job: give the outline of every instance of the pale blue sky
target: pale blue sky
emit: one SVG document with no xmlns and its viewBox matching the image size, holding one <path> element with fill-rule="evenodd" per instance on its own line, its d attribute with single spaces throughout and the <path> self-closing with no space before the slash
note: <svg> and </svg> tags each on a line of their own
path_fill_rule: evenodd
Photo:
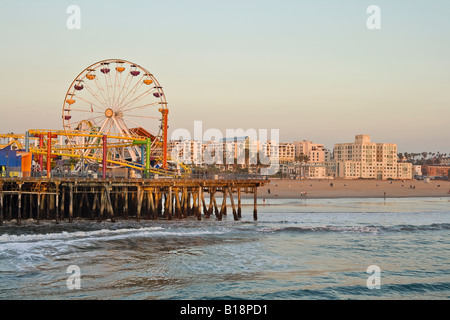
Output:
<svg viewBox="0 0 450 320">
<path fill-rule="evenodd" d="M 217 128 L 224 132 L 228 128 L 280 129 L 281 141 L 311 140 L 332 149 L 334 143 L 351 142 L 356 134 L 371 134 L 373 142 L 397 142 L 400 152 L 440 151 L 450 153 L 450 4 L 449 0 L 381 1 L 344 0 L 216 1 L 19 1 L 2 1 L 0 15 L 1 62 L 0 85 L 0 132 L 23 132 L 29 128 L 62 129 L 61 110 L 65 94 L 73 79 L 86 67 L 100 59 L 119 58 L 135 62 L 150 70 L 164 87 L 170 111 L 170 129 L 185 128 L 193 132 L 193 121 L 202 120 L 204 129 Z M 372 4 L 380 5 L 382 29 L 373 31 L 366 29 L 367 7 Z M 81 30 L 68 30 L 66 9 L 71 3 L 81 7 Z"/>
</svg>

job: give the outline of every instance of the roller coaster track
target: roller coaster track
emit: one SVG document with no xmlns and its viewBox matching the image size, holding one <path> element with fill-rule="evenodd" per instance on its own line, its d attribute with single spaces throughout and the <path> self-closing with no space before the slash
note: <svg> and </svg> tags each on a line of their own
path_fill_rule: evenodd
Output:
<svg viewBox="0 0 450 320">
<path fill-rule="evenodd" d="M 101 163 L 103 159 L 101 157 L 87 156 L 83 156 L 79 154 L 75 153 L 71 153 L 61 152 L 57 149 L 51 151 L 51 156 L 56 156 L 76 158 L 82 158 L 92 160 Z M 130 168 L 137 170 L 144 171 L 146 166 L 140 164 L 124 160 L 120 160 L 106 159 L 107 163 Z M 160 175 L 173 176 L 175 177 L 179 175 L 176 171 L 160 169 L 158 168 L 150 168 L 149 171 L 151 173 Z M 178 163 L 182 169 L 183 167 L 183 172 L 179 174 L 182 177 L 189 175 L 191 171 L 189 167 L 188 167 L 182 163 Z M 33 147 L 30 147 L 30 151 L 34 154 L 38 154 L 47 155 L 47 150 Z"/>
<path fill-rule="evenodd" d="M 74 151 L 83 150 L 90 150 L 102 149 L 103 147 L 98 138 L 99 143 L 95 143 L 80 145 L 67 144 L 59 147 L 57 142 L 52 142 L 52 146 L 51 155 L 72 158 L 81 158 L 94 161 L 102 164 L 103 158 L 98 156 L 86 155 Z M 101 138 L 105 135 L 100 132 L 89 132 L 75 131 L 53 130 L 33 129 L 28 131 L 30 139 L 37 139 L 36 137 L 41 136 L 46 137 L 48 133 L 59 136 L 72 137 Z M 180 166 L 181 171 L 179 174 L 177 171 L 151 167 L 147 172 L 164 176 L 184 177 L 190 175 L 191 171 L 189 167 L 182 163 L 169 158 L 168 161 Z M 107 149 L 133 146 L 133 142 L 138 141 L 146 141 L 146 137 L 132 137 L 125 135 L 114 134 L 116 135 L 107 135 L 107 140 L 119 140 L 119 143 L 107 143 Z M 121 159 L 106 159 L 106 163 L 121 167 L 125 167 L 141 171 L 146 171 L 145 165 Z M 22 145 L 19 139 L 25 139 L 25 134 L 0 134 L 0 139 L 13 139 L 6 146 L 16 144 L 22 150 Z M 31 153 L 39 155 L 47 155 L 47 148 L 44 144 L 42 148 L 29 145 L 29 149 Z M 161 161 L 161 158 L 154 159 Z"/>
</svg>

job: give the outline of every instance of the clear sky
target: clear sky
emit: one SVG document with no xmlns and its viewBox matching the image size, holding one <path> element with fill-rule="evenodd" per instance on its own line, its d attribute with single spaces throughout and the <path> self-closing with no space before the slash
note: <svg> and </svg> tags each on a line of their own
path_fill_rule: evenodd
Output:
<svg viewBox="0 0 450 320">
<path fill-rule="evenodd" d="M 202 120 L 204 129 L 217 128 L 223 131 L 234 128 L 280 129 L 280 141 L 311 140 L 332 149 L 334 144 L 353 141 L 356 134 L 369 134 L 374 142 L 398 143 L 399 152 L 437 151 L 450 153 L 450 0 L 398 0 L 394 1 L 370 0 L 292 0 L 268 1 L 264 0 L 182 1 L 169 0 L 151 1 L 46 1 L 2 0 L 0 12 L 0 132 L 22 132 L 30 128 L 62 129 L 61 110 L 65 94 L 74 78 L 86 67 L 97 61 L 109 58 L 120 58 L 135 62 L 150 70 L 164 87 L 170 111 L 170 130 L 185 128 L 193 132 L 193 121 Z M 74 4 L 81 8 L 81 30 L 70 30 L 66 27 L 67 7 Z M 368 5 L 381 7 L 381 30 L 369 30 L 366 25 Z"/>
</svg>

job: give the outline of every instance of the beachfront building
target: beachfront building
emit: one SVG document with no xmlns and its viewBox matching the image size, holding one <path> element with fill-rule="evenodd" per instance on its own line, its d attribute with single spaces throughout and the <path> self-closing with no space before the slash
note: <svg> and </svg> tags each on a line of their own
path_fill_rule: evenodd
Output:
<svg viewBox="0 0 450 320">
<path fill-rule="evenodd" d="M 279 142 L 277 145 L 276 141 L 272 140 L 268 140 L 261 143 L 261 151 L 260 156 L 264 158 L 271 159 L 279 159 Z"/>
<path fill-rule="evenodd" d="M 377 174 L 377 179 L 383 179 L 381 180 L 392 179 L 406 179 L 405 177 L 399 177 L 398 172 L 398 166 L 397 145 L 392 143 L 377 143 L 376 159 L 378 167 Z M 411 179 L 411 174 L 407 179 Z"/>
<path fill-rule="evenodd" d="M 311 142 L 312 141 L 303 140 L 301 141 L 294 141 L 293 143 L 295 147 L 295 157 L 298 158 L 302 155 L 308 156 L 309 162 L 316 163 L 323 163 L 330 160 L 330 155 L 329 151 L 325 148 L 323 144 L 319 144 Z"/>
<path fill-rule="evenodd" d="M 423 175 L 430 177 L 450 177 L 450 166 L 438 165 L 423 165 L 422 168 Z"/>
<path fill-rule="evenodd" d="M 324 162 L 323 164 L 307 164 L 302 167 L 303 175 L 304 179 L 322 179 L 329 178 L 328 173 L 328 167 L 327 167 Z"/>
<path fill-rule="evenodd" d="M 356 135 L 354 143 L 340 143 L 335 145 L 334 152 L 334 158 L 336 165 L 336 177 L 340 178 L 351 179 L 365 178 L 368 179 L 379 179 L 383 180 L 390 179 L 412 179 L 412 164 L 408 163 L 403 163 L 399 166 L 397 159 L 397 145 L 392 143 L 378 143 L 372 142 L 369 135 Z M 401 172 L 399 173 L 399 167 Z"/>
<path fill-rule="evenodd" d="M 176 161 L 180 161 L 186 164 L 190 164 L 201 165 L 202 163 L 202 151 L 203 149 L 201 141 L 191 140 L 172 140 L 168 142 L 168 153 L 169 157 Z"/>
<path fill-rule="evenodd" d="M 415 165 L 411 166 L 413 167 L 413 176 L 420 176 L 424 175 L 422 173 L 422 166 L 420 165 Z"/>
<path fill-rule="evenodd" d="M 377 178 L 377 171 L 379 170 L 379 166 L 377 166 L 377 144 L 370 141 L 370 136 L 366 135 L 357 135 L 354 143 L 340 143 L 335 145 L 334 150 L 334 157 L 336 164 L 336 177 L 352 179 L 363 178 Z"/>
<path fill-rule="evenodd" d="M 175 160 L 185 162 L 183 163 L 199 166 L 211 165 L 219 169 L 223 170 L 241 168 L 252 166 L 256 166 L 258 152 L 259 142 L 248 137 L 234 137 L 222 139 L 219 141 L 209 141 L 205 142 L 193 140 L 170 140 L 168 143 L 168 153 L 171 158 Z"/>
<path fill-rule="evenodd" d="M 281 142 L 280 144 L 279 142 L 279 159 L 280 163 L 286 162 L 290 162 L 295 160 L 295 147 L 293 143 L 285 143 Z"/>
<path fill-rule="evenodd" d="M 300 177 L 307 179 L 321 179 L 333 177 L 335 166 L 330 153 L 323 144 L 314 143 L 314 142 L 306 140 L 294 141 L 293 143 L 295 147 L 295 158 L 299 165 L 300 169 Z M 306 155 L 306 159 L 302 157 Z"/>
<path fill-rule="evenodd" d="M 220 169 L 223 166 L 224 162 L 224 153 L 225 151 L 223 147 L 223 142 L 217 141 L 208 141 L 208 142 L 202 144 L 203 158 L 203 165 L 212 166 L 213 166 Z"/>
<path fill-rule="evenodd" d="M 241 137 L 229 137 L 221 139 L 219 143 L 223 144 L 222 145 L 222 149 L 224 154 L 224 164 L 228 169 L 228 165 L 232 165 L 235 169 L 237 167 L 244 168 L 257 165 L 257 159 L 259 148 L 259 141 L 252 138 L 248 136 L 243 136 Z"/>
<path fill-rule="evenodd" d="M 411 163 L 401 162 L 402 163 L 397 163 L 397 178 L 400 179 L 412 179 L 414 175 L 413 168 L 412 164 Z"/>
</svg>

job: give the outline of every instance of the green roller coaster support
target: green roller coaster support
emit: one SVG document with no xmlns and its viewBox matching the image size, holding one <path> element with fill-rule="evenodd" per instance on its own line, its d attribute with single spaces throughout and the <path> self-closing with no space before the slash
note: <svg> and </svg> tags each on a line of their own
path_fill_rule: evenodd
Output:
<svg viewBox="0 0 450 320">
<path fill-rule="evenodd" d="M 144 144 L 146 149 L 145 168 L 145 175 L 147 178 L 150 171 L 150 156 L 151 144 L 151 140 L 152 139 L 148 138 L 144 141 L 133 141 L 133 145 L 139 145 L 144 146 Z M 142 155 L 141 157 L 143 158 Z"/>
</svg>

